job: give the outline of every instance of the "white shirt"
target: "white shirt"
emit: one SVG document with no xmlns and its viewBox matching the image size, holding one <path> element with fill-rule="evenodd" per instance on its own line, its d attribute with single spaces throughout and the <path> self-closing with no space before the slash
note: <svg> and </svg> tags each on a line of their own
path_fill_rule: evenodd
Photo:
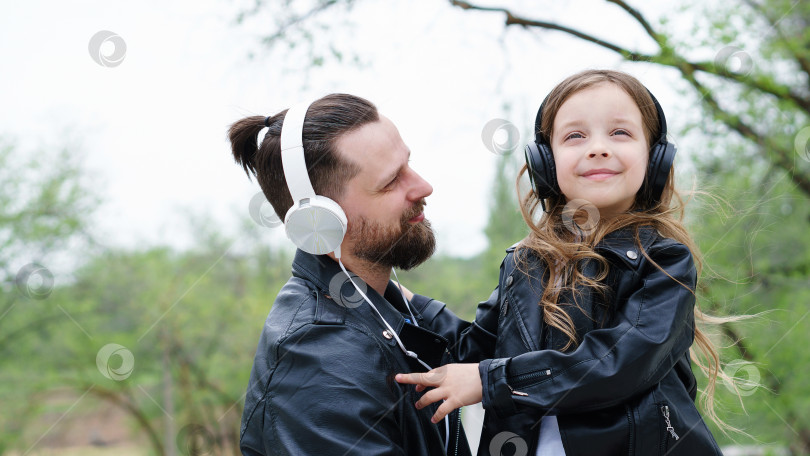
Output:
<svg viewBox="0 0 810 456">
<path fill-rule="evenodd" d="M 542 417 L 541 421 L 538 439 L 536 456 L 565 456 L 564 448 L 562 443 L 558 425 L 557 417 L 552 415 Z"/>
</svg>

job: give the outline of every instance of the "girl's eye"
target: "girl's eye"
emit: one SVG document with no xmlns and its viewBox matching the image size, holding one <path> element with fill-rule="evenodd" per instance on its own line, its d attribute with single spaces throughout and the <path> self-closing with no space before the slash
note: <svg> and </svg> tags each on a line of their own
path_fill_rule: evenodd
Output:
<svg viewBox="0 0 810 456">
<path fill-rule="evenodd" d="M 620 129 L 615 131 L 614 130 L 614 134 L 620 134 L 629 136 L 630 134 L 625 130 Z"/>
<path fill-rule="evenodd" d="M 574 139 L 579 139 L 583 137 L 582 134 L 578 133 L 574 132 L 576 133 L 572 133 L 565 137 L 565 140 Z"/>
</svg>

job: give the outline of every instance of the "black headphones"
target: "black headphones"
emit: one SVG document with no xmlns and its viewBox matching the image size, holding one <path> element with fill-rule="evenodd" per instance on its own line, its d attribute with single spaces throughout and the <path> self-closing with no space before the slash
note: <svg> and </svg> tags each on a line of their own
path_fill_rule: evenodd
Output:
<svg viewBox="0 0 810 456">
<path fill-rule="evenodd" d="M 538 111 L 535 122 L 535 140 L 527 144 L 525 148 L 525 159 L 528 166 L 530 181 L 533 190 L 545 210 L 544 199 L 560 195 L 560 189 L 557 181 L 555 164 L 549 139 L 541 133 L 541 123 L 543 110 L 547 100 L 548 95 L 543 101 Z M 652 99 L 658 115 L 660 135 L 651 147 L 647 171 L 641 192 L 643 200 L 649 207 L 659 201 L 671 169 L 676 151 L 675 146 L 666 140 L 667 126 L 664 113 L 657 99 L 647 90 Z"/>
</svg>

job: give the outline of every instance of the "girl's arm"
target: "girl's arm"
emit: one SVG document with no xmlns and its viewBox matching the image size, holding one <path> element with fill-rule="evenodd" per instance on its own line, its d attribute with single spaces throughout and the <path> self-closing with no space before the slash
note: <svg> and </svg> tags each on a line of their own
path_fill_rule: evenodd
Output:
<svg viewBox="0 0 810 456">
<path fill-rule="evenodd" d="M 649 253 L 664 271 L 648 264 L 642 287 L 630 296 L 625 304 L 619 308 L 615 326 L 588 332 L 575 351 L 569 353 L 547 350 L 531 352 L 511 358 L 491 359 L 483 361 L 477 366 L 480 384 L 457 377 L 468 376 L 470 368 L 457 368 L 450 364 L 443 373 L 432 372 L 416 376 L 397 376 L 398 381 L 437 387 L 433 391 L 426 393 L 418 403 L 422 406 L 443 398 L 447 406 L 439 410 L 445 414 L 477 397 L 474 393 L 479 387 L 484 407 L 502 418 L 527 409 L 556 413 L 581 412 L 609 407 L 620 403 L 659 382 L 692 345 L 693 335 L 696 273 L 692 256 L 686 247 L 673 241 L 665 241 L 661 247 Z"/>
<path fill-rule="evenodd" d="M 411 304 L 419 311 L 428 327 L 435 332 L 441 335 L 449 341 L 448 349 L 457 362 L 476 362 L 493 357 L 494 353 L 500 309 L 501 291 L 499 286 L 493 291 L 488 299 L 478 304 L 475 320 L 470 322 L 460 319 L 441 302 L 418 294 L 412 294 Z M 513 245 L 500 265 L 499 284 L 503 282 L 505 265 L 509 261 L 513 261 Z"/>
<path fill-rule="evenodd" d="M 412 304 L 422 315 L 428 327 L 448 340 L 448 349 L 457 362 L 474 362 L 493 357 L 497 331 L 499 307 L 499 289 L 496 288 L 488 300 L 479 303 L 474 321 L 468 322 L 459 318 L 441 302 L 418 294 L 413 297 Z"/>
</svg>

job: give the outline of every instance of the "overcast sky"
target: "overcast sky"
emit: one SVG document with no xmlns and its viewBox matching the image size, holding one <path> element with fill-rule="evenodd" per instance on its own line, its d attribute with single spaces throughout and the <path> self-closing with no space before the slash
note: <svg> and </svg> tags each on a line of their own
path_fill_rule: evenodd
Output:
<svg viewBox="0 0 810 456">
<path fill-rule="evenodd" d="M 183 248 L 191 241 L 183 211 L 207 214 L 227 233 L 248 216 L 248 202 L 259 189 L 232 160 L 225 134 L 229 124 L 245 115 L 271 115 L 300 100 L 340 91 L 364 96 L 377 104 L 382 113 L 393 120 L 412 153 L 412 166 L 435 187 L 425 212 L 437 231 L 440 252 L 468 256 L 486 247 L 483 235 L 495 155 L 488 151 L 481 138 L 482 128 L 491 119 L 507 118 L 524 134 L 531 126 L 539 103 L 556 82 L 579 69 L 601 67 L 618 68 L 635 74 L 655 93 L 666 109 L 676 104 L 675 77 L 649 65 L 621 63 L 619 57 L 558 33 L 503 29 L 503 15 L 465 12 L 441 0 L 363 0 L 347 15 L 336 15 L 333 28 L 317 35 L 319 46 L 329 45 L 360 58 L 363 66 L 332 61 L 308 72 L 305 54 L 278 49 L 272 52 L 260 43 L 263 31 L 273 25 L 272 9 L 237 26 L 235 16 L 250 2 L 182 0 L 136 2 L 89 0 L 65 2 L 46 1 L 6 2 L 0 22 L 0 135 L 16 140 L 20 155 L 75 143 L 105 204 L 99 208 L 93 230 L 106 244 L 128 246 L 167 243 Z M 577 9 L 549 1 L 533 16 L 557 18 L 629 46 L 652 50 L 639 29 L 616 8 L 597 0 L 576 2 Z M 122 61 L 105 66 L 94 61 L 89 50 L 92 37 L 103 30 L 117 35 L 102 44 L 101 53 L 109 57 L 122 54 Z M 287 245 L 280 228 L 278 245 Z M 124 54 L 115 42 L 126 45 Z"/>
</svg>

